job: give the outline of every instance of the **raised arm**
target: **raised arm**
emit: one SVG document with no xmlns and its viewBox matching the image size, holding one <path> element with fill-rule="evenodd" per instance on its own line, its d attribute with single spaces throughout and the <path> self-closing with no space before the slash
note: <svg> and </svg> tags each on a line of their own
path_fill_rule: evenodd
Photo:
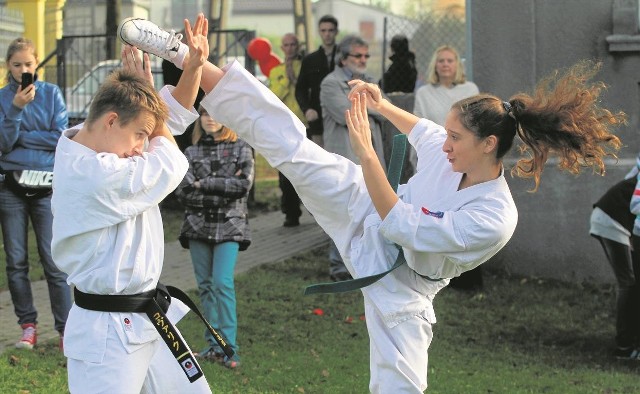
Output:
<svg viewBox="0 0 640 394">
<path fill-rule="evenodd" d="M 404 110 L 394 105 L 385 98 L 383 96 L 378 85 L 371 83 L 367 83 L 361 80 L 353 80 L 348 82 L 352 89 L 349 94 L 349 99 L 354 100 L 360 93 L 364 93 L 367 107 L 373 109 L 391 122 L 398 130 L 404 134 L 409 134 L 419 120 L 419 118 L 411 113 Z"/>
<path fill-rule="evenodd" d="M 355 94 L 350 94 L 351 102 L 351 108 L 345 112 L 346 121 L 349 131 L 350 142 L 355 155 L 359 158 L 362 169 L 367 190 L 378 213 L 383 220 L 398 201 L 398 197 L 387 180 L 384 170 L 379 160 L 373 147 L 369 119 L 367 112 L 367 93 L 363 91 Z"/>
<path fill-rule="evenodd" d="M 183 63 L 183 72 L 175 88 L 172 92 L 172 96 L 185 108 L 191 108 L 195 101 L 201 80 L 202 68 L 206 62 L 209 54 L 208 31 L 208 21 L 201 12 L 196 18 L 193 28 L 192 29 L 188 19 L 184 19 L 186 41 L 189 48 L 189 52 L 186 56 Z"/>
</svg>

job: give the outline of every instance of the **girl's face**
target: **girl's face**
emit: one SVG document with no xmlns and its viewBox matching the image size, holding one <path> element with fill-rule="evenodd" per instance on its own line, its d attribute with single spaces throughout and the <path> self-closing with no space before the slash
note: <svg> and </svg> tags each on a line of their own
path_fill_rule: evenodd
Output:
<svg viewBox="0 0 640 394">
<path fill-rule="evenodd" d="M 447 50 L 443 50 L 437 55 L 436 62 L 436 72 L 439 78 L 439 79 L 452 80 L 455 76 L 457 68 L 457 62 L 455 54 L 451 51 Z"/>
<path fill-rule="evenodd" d="M 28 73 L 35 74 L 38 62 L 34 54 L 32 49 L 25 49 L 20 51 L 15 52 L 7 62 L 7 66 L 10 73 L 13 78 L 16 82 L 21 83 L 22 79 L 22 73 Z"/>
<path fill-rule="evenodd" d="M 456 111 L 449 111 L 445 121 L 445 128 L 447 133 L 447 137 L 443 145 L 443 151 L 447 154 L 447 158 L 451 164 L 453 171 L 461 173 L 470 173 L 477 168 L 485 154 L 485 144 L 471 131 L 464 127 L 460 121 Z"/>
<path fill-rule="evenodd" d="M 201 113 L 200 119 L 202 128 L 207 134 L 212 135 L 215 133 L 222 131 L 223 125 L 218 122 L 205 111 Z"/>
</svg>

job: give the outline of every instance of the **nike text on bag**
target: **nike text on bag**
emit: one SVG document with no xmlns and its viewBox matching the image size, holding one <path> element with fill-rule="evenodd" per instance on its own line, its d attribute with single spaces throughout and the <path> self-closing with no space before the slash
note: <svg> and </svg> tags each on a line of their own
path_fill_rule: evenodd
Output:
<svg viewBox="0 0 640 394">
<path fill-rule="evenodd" d="M 34 199 L 44 197 L 50 195 L 52 191 L 53 172 L 49 171 L 35 170 L 13 170 L 5 172 L 5 184 L 16 194 L 21 197 Z"/>
</svg>

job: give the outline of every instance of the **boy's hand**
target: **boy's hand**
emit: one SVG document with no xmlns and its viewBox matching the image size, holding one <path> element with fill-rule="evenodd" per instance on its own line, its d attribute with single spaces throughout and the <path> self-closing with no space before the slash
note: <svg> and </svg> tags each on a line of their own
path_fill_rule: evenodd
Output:
<svg viewBox="0 0 640 394">
<path fill-rule="evenodd" d="M 183 65 L 183 70 L 191 69 L 195 69 L 202 66 L 207 61 L 209 54 L 208 29 L 208 20 L 205 18 L 203 13 L 199 13 L 192 29 L 188 19 L 184 19 L 185 29 L 185 34 L 186 42 L 189 48 L 189 53 L 185 58 Z"/>
<path fill-rule="evenodd" d="M 140 50 L 133 46 L 127 45 L 123 45 L 121 56 L 123 69 L 144 79 L 154 86 L 153 76 L 151 71 L 149 54 L 145 53 L 143 54 Z"/>
</svg>

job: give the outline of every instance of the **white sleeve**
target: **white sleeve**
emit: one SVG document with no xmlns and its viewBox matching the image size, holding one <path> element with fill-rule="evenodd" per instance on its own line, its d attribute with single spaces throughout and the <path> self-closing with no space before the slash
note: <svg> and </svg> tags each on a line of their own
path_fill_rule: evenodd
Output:
<svg viewBox="0 0 640 394">
<path fill-rule="evenodd" d="M 188 109 L 184 107 L 173 97 L 172 92 L 175 88 L 174 86 L 166 85 L 161 89 L 159 93 L 162 98 L 167 104 L 169 108 L 169 117 L 166 122 L 169 129 L 173 135 L 179 135 L 183 134 L 189 125 L 197 120 L 199 116 L 196 110 L 192 107 Z"/>
</svg>

